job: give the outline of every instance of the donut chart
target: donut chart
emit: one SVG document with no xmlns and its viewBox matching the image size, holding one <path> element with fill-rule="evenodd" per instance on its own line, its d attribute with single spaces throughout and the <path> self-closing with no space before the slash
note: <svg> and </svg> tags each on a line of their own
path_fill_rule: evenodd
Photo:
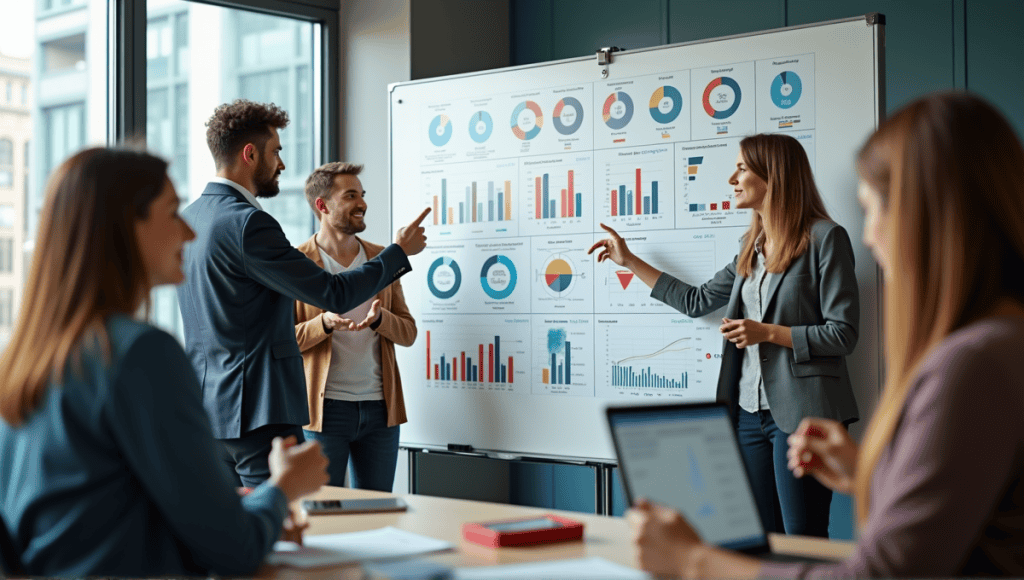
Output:
<svg viewBox="0 0 1024 580">
<path fill-rule="evenodd" d="M 703 106 L 706 113 L 710 116 L 716 119 L 725 119 L 731 117 L 739 108 L 741 101 L 741 89 L 739 84 L 732 78 L 723 76 L 713 79 L 707 86 L 703 94 Z M 721 86 L 731 89 L 732 94 L 731 99 L 727 92 L 717 92 L 714 90 Z M 721 105 L 723 108 L 719 109 L 712 105 L 712 95 L 715 94 L 715 104 Z"/>
<path fill-rule="evenodd" d="M 574 133 L 582 126 L 583 120 L 583 107 L 579 100 L 573 97 L 566 97 L 557 102 L 553 112 L 553 124 L 555 129 L 561 134 L 566 135 L 570 135 Z"/>
<path fill-rule="evenodd" d="M 478 143 L 482 143 L 488 140 L 492 132 L 493 124 L 491 116 L 485 111 L 477 111 L 471 118 L 469 124 L 469 133 L 471 138 Z"/>
<path fill-rule="evenodd" d="M 788 109 L 792 107 L 799 101 L 802 91 L 802 82 L 799 76 L 795 72 L 789 71 L 782 72 L 773 79 L 770 89 L 770 93 L 772 101 L 776 106 L 782 109 Z"/>
<path fill-rule="evenodd" d="M 431 142 L 437 147 L 441 147 L 447 144 L 452 135 L 452 126 L 450 118 L 446 115 L 442 114 L 435 117 L 430 124 L 428 134 Z"/>
<path fill-rule="evenodd" d="M 602 113 L 605 124 L 610 128 L 614 130 L 622 129 L 626 127 L 632 118 L 634 107 L 631 97 L 626 93 L 621 91 L 610 94 L 604 103 Z"/>
<path fill-rule="evenodd" d="M 649 110 L 652 117 L 657 123 L 666 124 L 673 122 L 678 116 L 682 110 L 683 100 L 681 94 L 674 86 L 666 85 L 659 88 L 653 93 L 649 102 Z"/>
<path fill-rule="evenodd" d="M 543 114 L 541 109 L 538 104 L 533 101 L 525 101 L 516 106 L 511 116 L 511 128 L 514 135 L 521 140 L 531 140 L 539 134 L 543 125 Z"/>
<path fill-rule="evenodd" d="M 454 296 L 458 291 L 461 285 L 461 271 L 457 263 L 449 257 L 443 256 L 434 261 L 429 268 L 427 275 L 428 288 L 433 295 L 440 299 L 448 299 Z"/>
<path fill-rule="evenodd" d="M 484 291 L 490 298 L 498 300 L 508 298 L 515 289 L 517 276 L 516 269 L 513 263 L 508 257 L 501 255 L 490 256 L 484 263 L 481 272 L 481 284 Z"/>
</svg>

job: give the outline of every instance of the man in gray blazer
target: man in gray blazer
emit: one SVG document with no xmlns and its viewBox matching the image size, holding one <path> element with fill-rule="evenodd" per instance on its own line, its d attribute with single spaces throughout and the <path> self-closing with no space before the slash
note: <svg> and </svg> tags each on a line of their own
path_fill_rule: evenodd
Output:
<svg viewBox="0 0 1024 580">
<path fill-rule="evenodd" d="M 185 347 L 201 383 L 204 407 L 211 420 L 215 436 L 224 443 L 226 460 L 239 476 L 239 483 L 250 488 L 269 478 L 268 456 L 273 438 L 291 436 L 303 441 L 302 426 L 309 422 L 303 366 L 294 333 L 294 300 L 298 300 L 334 312 L 345 312 L 369 299 L 411 269 L 407 257 L 423 250 L 426 238 L 420 223 L 429 210 L 397 234 L 396 242 L 357 270 L 332 276 L 293 247 L 274 218 L 262 210 L 257 199 L 272 197 L 279 192 L 277 177 L 285 167 L 279 156 L 281 148 L 278 130 L 288 125 L 288 114 L 276 106 L 239 100 L 217 107 L 207 125 L 207 139 L 218 173 L 199 198 L 182 212 L 198 237 L 184 249 L 185 282 L 177 290 L 185 331 Z"/>
</svg>

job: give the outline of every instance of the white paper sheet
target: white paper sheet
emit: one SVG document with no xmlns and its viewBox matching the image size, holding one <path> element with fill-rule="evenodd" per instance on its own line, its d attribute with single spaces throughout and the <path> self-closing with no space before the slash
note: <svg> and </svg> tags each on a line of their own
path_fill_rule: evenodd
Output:
<svg viewBox="0 0 1024 580">
<path fill-rule="evenodd" d="M 450 549 L 454 546 L 447 542 L 409 532 L 392 527 L 360 532 L 306 536 L 302 547 L 288 542 L 276 542 L 274 551 L 267 557 L 267 563 L 273 565 L 286 565 L 298 568 L 308 568 L 390 558 L 413 556 Z"/>
<path fill-rule="evenodd" d="M 643 572 L 614 563 L 599 557 L 550 561 L 511 565 L 459 568 L 454 572 L 453 580 L 486 580 L 515 578 L 519 580 L 547 580 L 551 579 L 568 580 L 647 580 L 652 577 Z"/>
</svg>

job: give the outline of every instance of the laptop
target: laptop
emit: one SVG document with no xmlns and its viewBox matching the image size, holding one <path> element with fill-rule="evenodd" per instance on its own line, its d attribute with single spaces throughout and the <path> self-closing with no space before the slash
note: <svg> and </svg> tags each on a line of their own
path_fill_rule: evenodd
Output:
<svg viewBox="0 0 1024 580">
<path fill-rule="evenodd" d="M 753 495 L 750 480 L 743 461 L 727 406 L 719 403 L 608 407 L 607 417 L 618 460 L 627 501 L 632 505 L 640 496 L 680 511 L 706 542 L 725 548 L 777 561 L 815 562 L 820 560 L 772 553 Z"/>
</svg>

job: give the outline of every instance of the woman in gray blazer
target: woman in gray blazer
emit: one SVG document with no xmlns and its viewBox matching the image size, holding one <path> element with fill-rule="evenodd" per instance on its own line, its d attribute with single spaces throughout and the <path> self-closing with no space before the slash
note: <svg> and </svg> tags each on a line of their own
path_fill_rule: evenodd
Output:
<svg viewBox="0 0 1024 580">
<path fill-rule="evenodd" d="M 848 425 L 859 418 L 845 359 L 853 350 L 858 339 L 859 301 L 852 246 L 847 232 L 829 218 L 814 182 L 807 155 L 798 141 L 784 134 L 759 134 L 742 139 L 735 171 L 727 181 L 733 186 L 735 207 L 754 209 L 750 227 L 740 241 L 740 254 L 710 280 L 697 287 L 658 270 L 630 252 L 625 241 L 614 230 L 602 224 L 610 237 L 597 242 L 589 252 L 599 251 L 598 261 L 609 260 L 632 271 L 652 289 L 651 296 L 692 317 L 702 317 L 726 306 L 720 329 L 724 337 L 717 399 L 731 404 L 738 437 L 766 530 L 827 537 L 831 491 L 810 478 L 798 480 L 787 470 L 787 438 L 805 416 L 827 417 Z"/>
</svg>

